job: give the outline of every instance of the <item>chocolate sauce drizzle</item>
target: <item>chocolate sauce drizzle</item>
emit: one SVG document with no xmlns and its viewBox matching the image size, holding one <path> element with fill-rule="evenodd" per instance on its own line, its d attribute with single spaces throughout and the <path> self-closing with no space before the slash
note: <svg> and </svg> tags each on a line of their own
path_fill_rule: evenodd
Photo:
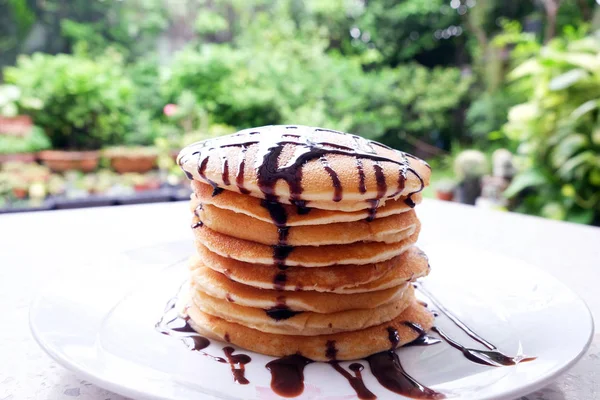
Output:
<svg viewBox="0 0 600 400">
<path fill-rule="evenodd" d="M 233 375 L 234 381 L 239 384 L 244 385 L 248 384 L 249 382 L 245 377 L 245 365 L 251 362 L 251 358 L 245 354 L 238 354 L 234 355 L 235 349 L 232 347 L 228 346 L 223 348 L 226 357 L 231 369 Z"/>
<path fill-rule="evenodd" d="M 391 391 L 401 395 L 418 399 L 443 399 L 447 396 L 421 384 L 409 375 L 403 368 L 399 358 L 395 351 L 390 350 L 370 355 L 367 359 L 372 373 L 381 385 Z"/>
<path fill-rule="evenodd" d="M 390 342 L 392 350 L 396 349 L 400 341 L 400 337 L 398 332 L 397 329 L 396 329 L 392 327 L 388 327 L 387 329 L 388 333 L 388 338 Z"/>
<path fill-rule="evenodd" d="M 307 206 L 307 202 L 302 200 L 291 201 L 296 206 L 298 215 L 306 215 L 313 209 Z"/>
<path fill-rule="evenodd" d="M 497 347 L 476 333 L 456 316 L 445 307 L 428 291 L 420 283 L 416 283 L 415 287 L 429 299 L 442 313 L 471 338 L 485 347 L 490 351 L 467 348 L 449 337 L 444 331 L 437 327 L 431 329 L 438 334 L 445 341 L 454 348 L 462 352 L 463 356 L 471 361 L 476 363 L 495 367 L 515 365 L 519 363 L 532 361 L 537 358 L 521 355 L 514 357 L 506 355 L 499 351 Z"/>
<path fill-rule="evenodd" d="M 353 373 L 353 375 L 347 371 L 336 361 L 330 361 L 329 364 L 340 374 L 348 381 L 351 386 L 355 391 L 358 398 L 362 400 L 372 399 L 376 399 L 378 397 L 370 391 L 365 385 L 362 376 L 361 372 L 364 368 L 362 364 L 358 363 L 354 363 L 350 364 L 349 368 Z"/>
<path fill-rule="evenodd" d="M 350 370 L 353 371 L 354 375 L 351 374 L 342 367 L 336 359 L 338 351 L 335 345 L 335 341 L 330 340 L 326 342 L 326 351 L 325 356 L 331 361 L 327 362 L 340 374 L 347 380 L 356 393 L 359 399 L 375 399 L 377 398 L 365 385 L 363 381 L 361 371 L 365 368 L 359 363 L 354 363 L 349 366 Z"/>
<path fill-rule="evenodd" d="M 470 328 L 465 324 L 456 316 L 452 313 L 440 303 L 438 299 L 433 296 L 428 290 L 427 291 L 419 281 L 413 284 L 416 289 L 427 297 L 431 303 L 458 327 L 469 336 L 474 340 L 491 350 L 497 350 L 496 346 L 492 344 L 479 335 Z"/>
<path fill-rule="evenodd" d="M 523 356 L 513 357 L 506 355 L 497 350 L 479 350 L 465 347 L 448 336 L 444 331 L 437 327 L 432 327 L 432 330 L 442 337 L 449 345 L 458 350 L 461 351 L 465 358 L 473 362 L 480 364 L 494 367 L 509 366 L 518 364 L 518 363 L 531 361 L 536 359 L 536 357 L 527 357 Z"/>
<path fill-rule="evenodd" d="M 284 290 L 287 279 L 287 274 L 283 271 L 279 271 L 274 277 L 273 281 L 274 289 L 277 290 Z"/>
<path fill-rule="evenodd" d="M 266 368 L 271 372 L 271 389 L 277 394 L 284 397 L 298 397 L 304 390 L 304 368 L 313 361 L 299 354 L 286 356 L 273 360 L 266 364 Z"/>
<path fill-rule="evenodd" d="M 335 202 L 341 201 L 343 197 L 343 191 L 341 183 L 337 173 L 335 171 L 329 164 L 327 160 L 323 155 L 320 158 L 321 163 L 326 171 L 330 176 L 332 180 L 332 184 L 334 189 L 334 195 L 332 200 Z"/>
<path fill-rule="evenodd" d="M 372 222 L 376 217 L 377 209 L 379 205 L 380 201 L 379 199 L 373 199 L 371 200 L 367 200 L 367 201 L 370 205 L 369 209 L 368 210 L 368 215 L 366 219 L 367 222 Z"/>
<path fill-rule="evenodd" d="M 293 311 L 287 306 L 276 306 L 265 310 L 265 311 L 268 316 L 273 319 L 277 321 L 288 319 L 298 314 L 302 313 L 302 311 Z"/>
<path fill-rule="evenodd" d="M 192 224 L 191 227 L 193 229 L 197 229 L 195 228 L 201 227 L 203 226 L 203 222 L 199 220 L 198 221 Z"/>
<path fill-rule="evenodd" d="M 251 358 L 245 354 L 233 354 L 235 351 L 233 347 L 223 347 L 225 358 L 212 355 L 204 351 L 202 351 L 210 345 L 210 340 L 197 333 L 188 323 L 188 318 L 181 317 L 175 307 L 177 299 L 173 297 L 167 304 L 163 315 L 159 321 L 155 324 L 155 329 L 162 334 L 176 338 L 181 340 L 190 351 L 195 351 L 220 363 L 229 363 L 235 383 L 244 385 L 250 383 L 245 377 L 245 365 L 251 362 Z M 225 333 L 225 340 L 229 342 L 229 334 Z"/>
<path fill-rule="evenodd" d="M 328 340 L 326 343 L 326 351 L 325 355 L 327 359 L 334 360 L 336 359 L 338 350 L 337 349 L 335 345 L 336 342 L 332 340 Z"/>
<path fill-rule="evenodd" d="M 277 227 L 282 228 L 286 227 L 287 219 L 287 213 L 283 205 L 275 201 L 262 199 L 261 202 L 261 206 L 267 209 L 273 222 Z"/>
<path fill-rule="evenodd" d="M 362 161 L 360 158 L 356 158 L 356 164 L 359 177 L 359 184 L 358 188 L 360 193 L 362 194 L 366 193 L 367 189 L 366 190 L 365 174 Z"/>
<path fill-rule="evenodd" d="M 277 299 L 277 303 L 275 306 L 265 310 L 266 314 L 271 318 L 277 321 L 282 320 L 288 319 L 303 312 L 301 311 L 293 311 L 287 306 L 285 296 L 279 296 Z"/>
<path fill-rule="evenodd" d="M 226 155 L 221 155 L 222 167 L 221 166 L 222 180 L 224 184 L 224 185 L 228 186 L 230 185 L 229 174 L 229 170 L 228 159 Z"/>
<path fill-rule="evenodd" d="M 427 346 L 436 344 L 442 342 L 438 339 L 427 335 L 426 331 L 418 324 L 413 322 L 407 321 L 403 321 L 403 325 L 407 326 L 419 334 L 419 336 L 413 341 L 405 345 L 405 347 L 412 346 Z"/>
<path fill-rule="evenodd" d="M 277 267 L 282 270 L 286 269 L 285 261 L 289 255 L 294 249 L 294 246 L 284 245 L 274 245 L 273 248 L 273 256 L 274 262 Z"/>
<path fill-rule="evenodd" d="M 227 362 L 224 358 L 214 356 L 202 350 L 210 345 L 210 341 L 196 332 L 189 324 L 187 319 L 181 317 L 175 308 L 177 298 L 173 298 L 168 302 L 163 315 L 160 320 L 156 323 L 155 328 L 159 333 L 179 339 L 191 351 L 195 351 L 216 361 L 222 363 Z"/>
<path fill-rule="evenodd" d="M 243 145 L 242 148 L 236 175 L 236 184 L 240 193 L 244 194 L 248 194 L 251 192 L 245 188 L 244 185 L 245 158 L 248 147 Z"/>
</svg>

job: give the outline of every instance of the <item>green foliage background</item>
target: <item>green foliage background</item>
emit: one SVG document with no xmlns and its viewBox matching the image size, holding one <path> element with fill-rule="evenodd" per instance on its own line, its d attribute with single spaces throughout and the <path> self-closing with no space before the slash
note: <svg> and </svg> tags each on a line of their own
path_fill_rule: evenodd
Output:
<svg viewBox="0 0 600 400">
<path fill-rule="evenodd" d="M 357 133 L 429 158 L 456 153 L 456 149 L 474 147 L 488 153 L 502 146 L 518 153 L 522 171 L 508 193 L 523 212 L 593 224 L 600 224 L 597 104 L 599 97 L 597 57 L 600 53 L 596 33 L 600 16 L 596 0 L 531 0 L 519 1 L 487 0 L 366 0 L 179 0 L 173 3 L 160 0 L 95 1 L 79 0 L 0 0 L 0 63 L 3 81 L 20 87 L 24 99 L 34 99 L 44 107 L 29 107 L 27 101 L 16 102 L 20 112 L 28 113 L 45 132 L 54 148 L 94 149 L 110 145 L 152 145 L 178 147 L 185 132 L 198 139 L 234 129 L 268 124 L 299 123 L 326 126 Z M 162 110 L 166 104 L 178 104 L 177 114 L 169 118 Z"/>
</svg>

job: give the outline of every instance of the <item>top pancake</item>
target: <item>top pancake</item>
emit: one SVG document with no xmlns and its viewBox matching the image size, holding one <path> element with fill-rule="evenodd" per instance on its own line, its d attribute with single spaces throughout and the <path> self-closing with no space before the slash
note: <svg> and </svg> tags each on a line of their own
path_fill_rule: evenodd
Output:
<svg viewBox="0 0 600 400">
<path fill-rule="evenodd" d="M 318 128 L 299 126 L 268 126 L 244 130 L 235 134 L 199 142 L 182 149 L 177 161 L 191 179 L 208 183 L 215 187 L 289 204 L 307 201 L 309 206 L 319 208 L 337 203 L 336 209 L 348 211 L 373 207 L 367 200 L 403 197 L 419 191 L 429 184 L 430 170 L 427 164 L 421 160 L 373 141 L 354 135 Z"/>
<path fill-rule="evenodd" d="M 349 222 L 364 220 L 369 217 L 376 218 L 382 218 L 410 211 L 412 207 L 405 202 L 405 198 L 386 200 L 382 198 L 375 212 L 367 209 L 346 212 L 319 208 L 304 209 L 285 204 L 279 204 L 286 221 L 285 226 L 291 226 L 322 225 L 334 223 Z M 224 191 L 213 197 L 213 189 L 210 185 L 193 180 L 191 184 L 193 190 L 191 203 L 194 210 L 200 204 L 212 205 L 220 209 L 232 211 L 236 213 L 246 215 L 263 222 L 274 223 L 273 218 L 269 210 L 269 204 L 263 200 L 234 192 Z M 412 202 L 416 205 L 420 203 L 422 199 L 421 192 L 411 196 Z M 314 202 L 307 205 L 315 205 Z"/>
</svg>

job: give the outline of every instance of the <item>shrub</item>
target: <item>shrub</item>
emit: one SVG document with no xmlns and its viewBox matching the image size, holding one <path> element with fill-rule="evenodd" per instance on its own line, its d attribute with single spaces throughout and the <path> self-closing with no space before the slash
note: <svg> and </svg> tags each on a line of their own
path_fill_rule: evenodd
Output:
<svg viewBox="0 0 600 400">
<path fill-rule="evenodd" d="M 78 55 L 59 54 L 55 56 L 37 53 L 31 56 L 20 56 L 15 67 L 6 68 L 4 72 L 6 81 L 19 87 L 25 96 L 36 97 L 44 103 L 41 109 L 25 109 L 32 117 L 35 123 L 43 127 L 55 148 L 82 149 L 96 149 L 106 144 L 119 144 L 131 129 L 133 109 L 131 105 L 133 86 L 129 79 L 125 77 L 122 63 L 119 54 L 109 53 L 94 60 Z"/>
</svg>

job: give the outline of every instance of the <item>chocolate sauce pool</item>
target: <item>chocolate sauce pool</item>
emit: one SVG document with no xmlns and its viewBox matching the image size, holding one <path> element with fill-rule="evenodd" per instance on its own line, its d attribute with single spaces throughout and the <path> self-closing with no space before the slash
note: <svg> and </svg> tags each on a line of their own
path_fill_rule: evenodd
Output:
<svg viewBox="0 0 600 400">
<path fill-rule="evenodd" d="M 304 389 L 304 367 L 314 361 L 300 355 L 290 355 L 273 360 L 266 364 L 266 368 L 271 372 L 271 387 L 274 392 L 284 397 L 296 397 L 303 393 Z"/>
<path fill-rule="evenodd" d="M 371 371 L 380 384 L 391 391 L 401 395 L 417 399 L 444 399 L 446 396 L 427 387 L 421 384 L 408 374 L 403 368 L 396 352 L 391 350 L 371 355 L 367 358 Z"/>
</svg>

